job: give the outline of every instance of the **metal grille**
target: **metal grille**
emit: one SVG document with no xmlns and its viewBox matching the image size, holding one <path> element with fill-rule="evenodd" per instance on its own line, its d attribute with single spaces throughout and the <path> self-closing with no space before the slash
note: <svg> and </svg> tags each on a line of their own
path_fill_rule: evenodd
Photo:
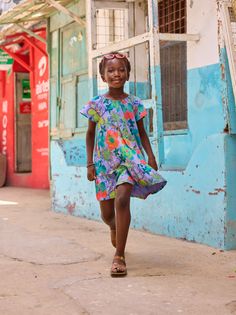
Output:
<svg viewBox="0 0 236 315">
<path fill-rule="evenodd" d="M 187 128 L 187 50 L 186 42 L 170 42 L 160 42 L 160 54 L 162 94 L 163 118 L 164 126 L 164 130 L 174 130 Z M 159 4 L 159 18 L 160 32 L 165 33 L 186 33 L 186 0 L 162 0 Z"/>
<path fill-rule="evenodd" d="M 230 8 L 229 6 L 229 14 L 231 25 L 231 27 L 233 38 L 234 51 L 236 51 L 236 14 L 231 6 Z"/>
<path fill-rule="evenodd" d="M 108 46 L 108 45 L 128 38 L 128 10 L 124 9 L 100 9 L 96 11 L 96 41 L 95 45 L 97 49 L 103 47 Z M 97 74 L 98 72 L 97 83 L 98 91 L 104 91 L 107 87 L 106 83 L 103 82 L 99 74 L 99 64 L 102 58 L 97 58 Z"/>
<path fill-rule="evenodd" d="M 96 11 L 97 26 L 96 24 L 96 47 L 97 49 L 119 41 L 123 40 L 128 37 L 128 22 L 127 24 L 128 16 L 128 11 L 124 9 L 119 10 L 119 9 L 113 10 L 115 9 L 100 9 Z"/>
<path fill-rule="evenodd" d="M 160 56 L 161 60 L 161 71 L 162 93 L 163 114 L 164 128 L 165 130 L 169 130 L 184 129 L 187 127 L 187 92 L 186 83 L 187 79 L 186 58 L 186 43 L 178 43 L 168 42 L 163 44 L 161 48 L 161 52 Z"/>
<path fill-rule="evenodd" d="M 159 16 L 159 22 L 160 32 L 163 33 L 185 33 L 186 31 L 186 0 L 164 0 L 160 1 L 158 6 Z"/>
</svg>

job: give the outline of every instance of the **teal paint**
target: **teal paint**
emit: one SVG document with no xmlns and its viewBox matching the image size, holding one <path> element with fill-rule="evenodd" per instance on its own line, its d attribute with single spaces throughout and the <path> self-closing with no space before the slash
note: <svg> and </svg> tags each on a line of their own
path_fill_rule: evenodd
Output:
<svg viewBox="0 0 236 315">
<path fill-rule="evenodd" d="M 74 22 L 73 18 L 68 15 L 69 14 L 64 14 L 63 12 L 59 11 L 58 12 L 50 17 L 50 23 L 49 21 L 50 28 L 50 32 L 60 28 L 62 28 L 68 25 L 73 22 Z M 85 17 L 86 12 L 86 8 L 85 1 L 81 0 L 74 0 L 73 3 L 68 5 L 67 8 L 76 15 L 81 18 Z"/>
<path fill-rule="evenodd" d="M 236 182 L 235 184 L 236 178 L 236 135 L 227 135 L 225 140 L 226 162 L 226 176 L 227 196 L 226 194 L 227 201 L 227 205 L 225 217 L 225 239 L 226 249 L 236 249 Z"/>
<path fill-rule="evenodd" d="M 129 81 L 129 94 L 132 94 L 137 96 L 142 99 L 146 100 L 151 98 L 150 95 L 151 94 L 150 89 L 150 84 L 147 82 L 136 82 Z"/>
<path fill-rule="evenodd" d="M 155 102 L 157 114 L 157 121 L 153 123 L 156 123 L 157 136 L 158 156 L 158 163 L 161 168 L 165 162 L 165 145 L 164 141 L 163 122 L 162 104 L 161 89 L 161 71 L 160 66 L 156 66 L 153 70 L 152 68 L 151 71 L 155 79 L 155 83 L 154 81 L 155 87 L 156 95 L 154 95 Z"/>
<path fill-rule="evenodd" d="M 87 181 L 87 177 L 86 173 L 87 169 L 85 167 L 69 166 L 68 165 L 63 151 L 61 145 L 59 145 L 57 141 L 51 141 L 51 158 L 53 162 L 51 170 L 51 179 L 53 184 L 51 189 L 52 197 L 52 207 L 55 211 L 82 217 L 85 217 L 97 220 L 99 219 L 99 209 L 97 204 L 95 204 L 95 187 L 93 183 Z"/>
<path fill-rule="evenodd" d="M 77 109 L 77 113 L 76 111 L 77 117 L 76 126 L 77 128 L 86 127 L 88 123 L 87 120 L 88 119 L 82 119 L 82 114 L 81 116 L 80 111 L 85 104 L 87 103 L 90 98 L 90 93 L 89 88 L 88 90 L 90 80 L 88 79 L 88 75 L 86 74 L 84 75 L 79 76 L 76 87 L 76 97 Z"/>
<path fill-rule="evenodd" d="M 236 248 L 235 239 L 236 226 L 235 221 L 235 202 L 236 194 L 234 182 L 236 177 L 236 153 L 235 138 L 223 133 L 226 123 L 223 107 L 224 99 L 228 97 L 226 91 L 222 87 L 222 75 L 220 63 L 203 68 L 188 70 L 188 129 L 185 133 L 164 135 L 164 150 L 166 170 L 160 173 L 169 181 L 165 189 L 143 201 L 136 199 L 132 199 L 132 226 L 139 229 L 144 229 L 156 233 L 207 244 L 218 248 L 227 249 Z M 52 202 L 54 210 L 93 219 L 100 220 L 99 204 L 96 200 L 94 183 L 88 182 L 86 176 L 86 168 L 78 165 L 84 166 L 85 160 L 85 146 L 84 139 L 74 138 L 69 140 L 51 141 Z M 158 77 L 159 69 L 156 69 L 157 101 L 158 114 L 161 110 L 160 77 Z M 179 171 L 174 171 L 175 167 Z"/>
<path fill-rule="evenodd" d="M 187 77 L 187 84 L 188 88 L 187 92 L 188 98 L 188 129 L 186 133 L 181 135 L 175 134 L 174 130 L 171 134 L 164 134 L 164 140 L 165 154 L 163 166 L 164 169 L 170 168 L 185 169 L 187 166 L 191 158 L 194 151 L 203 140 L 207 136 L 218 133 L 223 132 L 225 125 L 221 88 L 222 84 L 221 75 L 221 69 L 219 64 L 215 64 L 206 67 L 189 70 Z"/>
<path fill-rule="evenodd" d="M 224 248 L 224 218 L 226 205 L 225 198 L 224 143 L 225 134 L 217 134 L 205 138 L 195 151 L 185 171 L 179 172 L 167 171 L 162 173 L 168 181 L 167 185 L 164 190 L 144 201 L 132 200 L 133 216 L 133 225 L 137 228 L 143 228 L 156 233 L 189 240 L 201 243 L 205 243 L 218 248 Z M 155 204 L 155 209 L 152 205 Z"/>
<path fill-rule="evenodd" d="M 87 72 L 88 54 L 87 55 L 86 34 L 85 27 L 82 27 L 69 16 L 60 12 L 50 17 L 49 26 L 49 37 L 50 65 L 51 74 L 50 83 L 50 102 L 51 128 L 54 134 L 57 132 L 61 136 L 74 134 L 79 129 L 86 127 L 82 119 L 80 123 L 79 111 L 90 96 L 89 83 Z M 80 1 L 76 0 L 72 4 L 67 7 L 79 17 L 85 17 L 85 1 Z"/>
<path fill-rule="evenodd" d="M 236 107 L 234 95 L 232 85 L 232 81 L 231 79 L 229 65 L 227 55 L 225 47 L 224 49 L 221 49 L 220 57 L 222 66 L 222 69 L 223 93 L 228 96 L 223 99 L 225 107 L 225 111 L 227 112 L 228 126 L 229 132 L 232 134 L 236 134 Z"/>
<path fill-rule="evenodd" d="M 86 148 L 85 139 L 81 139 L 76 137 L 73 138 L 68 140 L 55 140 L 55 141 L 61 149 L 64 155 L 65 162 L 67 166 L 86 166 Z"/>
<path fill-rule="evenodd" d="M 155 233 L 167 235 L 173 237 L 182 238 L 211 245 L 220 248 L 225 248 L 224 237 L 224 220 L 226 207 L 225 194 L 224 148 L 224 134 L 217 134 L 206 138 L 194 153 L 187 169 L 183 172 L 162 172 L 168 181 L 166 188 L 156 195 L 150 196 L 147 200 L 143 201 L 136 199 L 132 199 L 132 226 L 139 229 L 144 229 Z M 99 205 L 95 198 L 95 192 L 94 183 L 88 182 L 86 178 L 86 168 L 72 166 L 68 166 L 62 149 L 56 141 L 52 141 L 51 146 L 52 157 L 53 161 L 52 165 L 53 195 L 53 208 L 57 211 L 82 216 L 89 218 L 99 219 Z"/>
</svg>

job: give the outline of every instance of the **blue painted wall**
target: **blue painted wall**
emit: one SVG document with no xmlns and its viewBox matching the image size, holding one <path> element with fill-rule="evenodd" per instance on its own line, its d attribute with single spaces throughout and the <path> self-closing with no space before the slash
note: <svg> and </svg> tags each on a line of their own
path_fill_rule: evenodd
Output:
<svg viewBox="0 0 236 315">
<path fill-rule="evenodd" d="M 167 186 L 159 194 L 148 197 L 145 201 L 132 198 L 132 226 L 141 229 L 170 236 L 208 244 L 215 247 L 228 249 L 236 248 L 236 216 L 235 212 L 236 194 L 234 182 L 236 177 L 236 140 L 234 136 L 230 136 L 223 132 L 227 122 L 224 107 L 224 98 L 229 102 L 234 102 L 229 97 L 224 87 L 226 78 L 222 78 L 221 63 L 208 66 L 188 71 L 188 129 L 181 134 L 164 135 L 164 162 L 162 174 L 168 181 Z M 99 206 L 95 198 L 95 189 L 94 184 L 87 181 L 85 163 L 85 146 L 84 139 L 74 137 L 73 139 L 63 140 L 52 140 L 51 144 L 53 208 L 57 211 L 99 220 Z"/>
<path fill-rule="evenodd" d="M 225 142 L 226 160 L 226 176 L 227 196 L 226 194 L 227 202 L 227 206 L 225 214 L 225 249 L 236 249 L 236 135 L 228 135 Z"/>
<path fill-rule="evenodd" d="M 164 140 L 165 154 L 164 165 L 169 168 L 185 169 L 187 166 L 195 149 L 203 140 L 206 136 L 223 132 L 225 125 L 222 98 L 222 90 L 221 69 L 220 64 L 215 64 L 203 68 L 199 68 L 188 71 L 187 79 L 188 111 L 188 129 L 179 134 L 165 135 Z"/>
</svg>

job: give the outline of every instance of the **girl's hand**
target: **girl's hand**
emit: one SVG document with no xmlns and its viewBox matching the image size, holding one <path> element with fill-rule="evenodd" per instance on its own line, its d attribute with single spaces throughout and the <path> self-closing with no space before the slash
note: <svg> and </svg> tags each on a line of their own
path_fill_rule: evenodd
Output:
<svg viewBox="0 0 236 315">
<path fill-rule="evenodd" d="M 95 168 L 94 165 L 92 165 L 88 167 L 87 170 L 87 179 L 90 181 L 94 181 L 96 178 Z"/>
<path fill-rule="evenodd" d="M 157 171 L 158 169 L 158 165 L 157 165 L 155 157 L 150 157 L 152 158 L 148 158 L 148 165 L 152 167 L 153 169 Z"/>
</svg>

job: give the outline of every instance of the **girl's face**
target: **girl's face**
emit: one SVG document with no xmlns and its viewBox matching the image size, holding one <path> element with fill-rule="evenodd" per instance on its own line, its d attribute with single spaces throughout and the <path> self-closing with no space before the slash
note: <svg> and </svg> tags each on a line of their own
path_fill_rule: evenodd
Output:
<svg viewBox="0 0 236 315">
<path fill-rule="evenodd" d="M 129 75 L 126 66 L 124 59 L 120 59 L 115 58 L 110 60 L 106 60 L 104 71 L 104 73 L 102 76 L 103 81 L 107 83 L 109 87 L 116 88 L 120 88 L 124 86 L 125 82 L 129 79 Z"/>
</svg>

